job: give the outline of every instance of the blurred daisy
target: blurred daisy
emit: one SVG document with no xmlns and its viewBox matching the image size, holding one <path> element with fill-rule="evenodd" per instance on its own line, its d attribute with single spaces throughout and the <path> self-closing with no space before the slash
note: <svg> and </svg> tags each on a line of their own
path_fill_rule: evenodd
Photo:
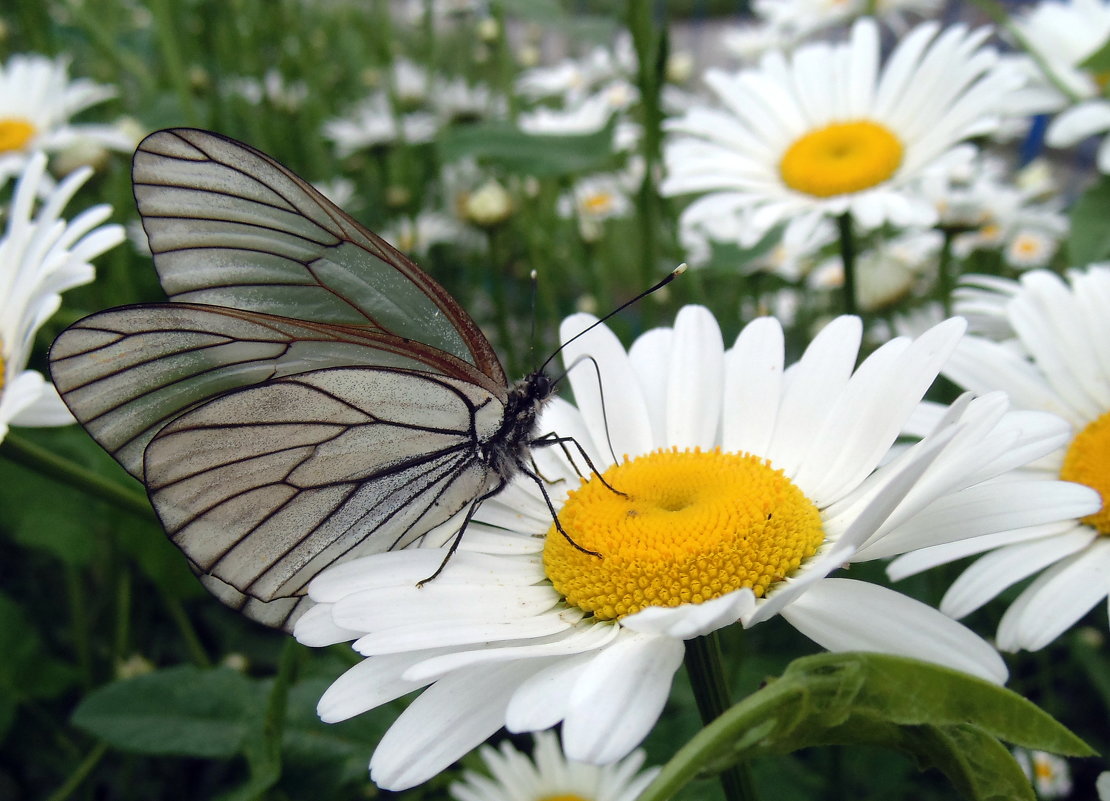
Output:
<svg viewBox="0 0 1110 801">
<path fill-rule="evenodd" d="M 573 467 L 560 447 L 531 449 L 566 536 L 557 529 L 535 483 L 524 476 L 481 506 L 455 553 L 436 580 L 416 586 L 440 567 L 457 527 L 444 526 L 417 548 L 351 561 L 320 574 L 308 590 L 316 605 L 296 623 L 298 640 L 315 647 L 349 640 L 366 659 L 339 678 L 323 696 L 317 711 L 325 721 L 341 721 L 426 686 L 385 735 L 371 761 L 371 777 L 382 787 L 399 790 L 427 780 L 503 726 L 514 732 L 543 730 L 560 723 L 568 758 L 604 765 L 629 755 L 659 719 L 688 640 L 737 622 L 750 627 L 778 615 L 830 651 L 867 650 L 922 658 L 1001 683 L 1007 670 L 993 647 L 936 610 L 882 586 L 827 575 L 851 563 L 1016 526 L 1041 524 L 1093 508 L 1088 489 L 1048 479 L 1016 484 L 989 480 L 1059 445 L 1066 426 L 1052 415 L 1009 415 L 1003 393 L 957 403 L 933 433 L 888 460 L 890 447 L 963 332 L 962 320 L 948 320 L 915 340 L 897 339 L 879 348 L 854 371 L 861 335 L 859 318 L 841 317 L 821 331 L 798 363 L 784 372 L 784 334 L 773 317 L 750 323 L 727 352 L 713 316 L 701 307 L 686 307 L 672 328 L 647 331 L 628 351 L 601 325 L 570 342 L 597 319 L 575 314 L 562 325 L 563 354 L 578 407 L 556 398 L 546 406 L 537 430 L 573 437 L 606 479 L 597 478 L 579 457 Z"/>
<path fill-rule="evenodd" d="M 531 134 L 572 135 L 595 133 L 605 127 L 616 112 L 623 111 L 637 99 L 638 91 L 629 83 L 621 81 L 613 83 L 594 94 L 560 108 L 541 107 L 521 114 L 518 118 L 519 129 Z"/>
<path fill-rule="evenodd" d="M 93 171 L 86 169 L 71 174 L 46 195 L 36 214 L 33 210 L 45 173 L 46 157 L 40 153 L 31 156 L 16 186 L 7 217 L 6 229 L 0 243 L 0 440 L 6 435 L 9 426 L 55 426 L 74 422 L 52 385 L 39 372 L 26 369 L 37 331 L 60 307 L 60 292 L 90 282 L 95 275 L 90 261 L 122 241 L 125 233 L 120 225 L 101 225 L 112 212 L 108 205 L 99 205 L 87 210 L 67 223 L 61 211 Z"/>
<path fill-rule="evenodd" d="M 479 752 L 493 778 L 470 771 L 464 772 L 462 780 L 451 785 L 450 794 L 458 801 L 579 801 L 634 801 L 660 770 L 656 767 L 640 771 L 645 755 L 639 749 L 621 761 L 609 766 L 598 766 L 571 760 L 564 755 L 556 735 L 548 730 L 534 734 L 535 745 L 531 757 L 520 752 L 508 742 L 503 742 L 499 750 L 484 746 Z"/>
<path fill-rule="evenodd" d="M 573 105 L 593 93 L 602 85 L 613 82 L 628 82 L 636 74 L 637 60 L 630 35 L 624 34 L 617 37 L 611 47 L 595 47 L 585 57 L 578 59 L 566 59 L 553 65 L 537 67 L 523 71 L 516 80 L 516 91 L 523 97 L 534 100 L 556 98 L 566 105 Z"/>
<path fill-rule="evenodd" d="M 1073 786 L 1067 761 L 1062 757 L 1042 751 L 1030 751 L 1026 749 L 1017 749 L 1013 752 L 1015 758 L 1034 787 L 1038 798 L 1043 799 L 1053 799 L 1066 797 L 1071 793 Z"/>
<path fill-rule="evenodd" d="M 999 342 L 976 336 L 967 337 L 943 371 L 954 381 L 976 392 L 1007 390 L 1017 408 L 1050 411 L 1066 419 L 1071 433 L 1057 450 L 1015 472 L 1015 480 L 1057 477 L 1089 486 L 1104 499 L 1110 498 L 1110 323 L 1105 311 L 1110 300 L 1110 266 L 1094 266 L 1085 271 L 1071 273 L 1066 281 L 1047 271 L 1033 271 L 1022 276 L 1020 283 L 994 278 L 981 283 L 971 295 L 962 295 L 956 309 L 984 322 L 983 326 L 1007 338 Z M 889 567 L 892 578 L 901 578 L 939 564 L 990 551 L 963 572 L 942 599 L 941 610 L 957 618 L 974 611 L 1013 584 L 1039 573 L 1004 613 L 997 634 L 998 645 L 1005 650 L 1038 650 L 1054 640 L 1110 594 L 1110 506 L 1104 503 L 1087 513 L 1031 529 L 1006 531 L 922 550 L 899 558 Z"/>
<path fill-rule="evenodd" d="M 112 125 L 70 123 L 71 116 L 117 95 L 116 89 L 84 79 L 70 80 L 68 76 L 68 62 L 65 58 L 51 59 L 37 54 L 13 55 L 0 69 L 0 187 L 10 178 L 20 173 L 35 151 L 54 153 L 72 146 L 79 141 L 93 141 L 108 149 L 130 152 L 136 144 L 126 132 Z M 40 183 L 42 190 L 47 192 L 53 183 L 48 180 Z"/>
<path fill-rule="evenodd" d="M 425 210 L 412 217 L 405 217 L 391 223 L 380 231 L 381 236 L 400 250 L 411 256 L 421 257 L 427 254 L 429 250 L 438 244 L 450 243 L 458 250 L 477 250 L 483 246 L 484 242 L 477 231 L 464 225 L 455 218 L 437 211 Z"/>
<path fill-rule="evenodd" d="M 708 193 L 705 200 L 742 213 L 749 245 L 779 224 L 812 226 L 814 217 L 850 214 L 862 231 L 883 225 L 930 227 L 936 220 L 936 211 L 914 184 L 925 172 L 968 159 L 973 151 L 959 143 L 991 130 L 997 123 L 990 112 L 1017 81 L 1016 73 L 998 68 L 995 51 L 981 46 L 991 31 L 923 24 L 904 37 L 881 69 L 879 33 L 874 19 L 857 20 L 848 43 L 803 45 L 790 56 L 778 51 L 766 54 L 758 67 L 733 73 L 710 69 L 705 79 L 725 108 L 698 107 L 665 125 L 672 134 L 664 152 L 667 174 L 661 189 L 666 194 Z"/>
<path fill-rule="evenodd" d="M 942 246 L 943 236 L 939 231 L 909 231 L 889 239 L 882 240 L 858 255 L 856 263 L 856 302 L 862 311 L 872 312 L 891 307 L 921 287 L 922 280 L 935 270 L 936 258 Z M 826 289 L 838 289 L 843 286 L 844 278 L 843 261 L 838 255 L 825 261 L 815 269 L 810 278 L 810 285 Z"/>
<path fill-rule="evenodd" d="M 324 125 L 324 136 L 335 143 L 337 152 L 343 158 L 360 150 L 393 144 L 402 140 L 410 144 L 424 143 L 433 140 L 439 127 L 433 115 L 419 111 L 401 115 L 399 125 L 385 93 L 378 91 L 358 104 L 345 116 L 328 120 Z"/>
<path fill-rule="evenodd" d="M 1027 59 L 1027 72 L 1037 80 L 1021 96 L 1021 106 L 1014 110 L 1041 112 L 1063 111 L 1052 122 L 1046 132 L 1045 143 L 1055 147 L 1069 147 L 1090 136 L 1110 130 L 1110 102 L 1103 98 L 1105 74 L 1083 66 L 1084 62 L 1103 47 L 1110 35 L 1110 4 L 1096 0 L 1072 0 L 1068 2 L 1046 0 L 1024 13 L 1015 15 L 1013 24 L 1020 37 L 1020 42 L 1036 56 L 1036 62 Z M 1110 173 L 1110 137 L 1100 145 L 1096 161 L 1101 172 Z"/>
<path fill-rule="evenodd" d="M 558 199 L 556 209 L 560 217 L 576 219 L 580 233 L 584 241 L 591 242 L 600 239 L 604 221 L 627 216 L 632 210 L 628 181 L 625 176 L 613 174 L 601 174 L 583 178 L 576 182 L 572 188 Z"/>
</svg>

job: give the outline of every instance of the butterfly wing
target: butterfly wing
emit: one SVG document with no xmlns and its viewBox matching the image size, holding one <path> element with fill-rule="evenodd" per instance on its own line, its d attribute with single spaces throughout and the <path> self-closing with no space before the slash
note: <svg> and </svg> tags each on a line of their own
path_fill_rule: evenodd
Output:
<svg viewBox="0 0 1110 801">
<path fill-rule="evenodd" d="M 505 374 L 490 344 L 459 304 L 435 281 L 384 240 L 364 228 L 295 174 L 258 150 L 217 134 L 193 129 L 170 129 L 151 134 L 138 147 L 133 162 L 134 192 L 162 285 L 171 300 L 218 305 L 323 323 L 360 326 L 420 342 L 472 364 L 498 386 L 505 387 Z"/>
<path fill-rule="evenodd" d="M 505 408 L 494 396 L 474 384 L 447 377 L 395 369 L 342 367 L 300 373 L 226 393 L 178 417 L 156 434 L 145 454 L 146 483 L 153 503 L 169 536 L 189 557 L 198 570 L 262 602 L 298 595 L 315 574 L 337 560 L 404 547 L 460 514 L 500 483 L 500 479 L 478 456 L 478 448 L 500 427 Z"/>
</svg>

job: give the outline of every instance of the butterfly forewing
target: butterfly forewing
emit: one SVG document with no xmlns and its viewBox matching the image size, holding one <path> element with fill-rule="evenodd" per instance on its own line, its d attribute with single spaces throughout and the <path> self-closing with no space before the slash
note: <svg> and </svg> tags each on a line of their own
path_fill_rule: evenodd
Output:
<svg viewBox="0 0 1110 801">
<path fill-rule="evenodd" d="M 163 287 L 172 300 L 226 306 L 324 323 L 364 325 L 420 342 L 471 363 L 498 385 L 505 385 L 505 376 L 494 351 L 473 322 L 443 288 L 382 239 L 364 228 L 292 172 L 255 149 L 212 133 L 190 129 L 175 129 L 153 133 L 140 144 L 133 162 L 134 191 Z"/>
<path fill-rule="evenodd" d="M 497 430 L 505 413 L 501 402 L 478 386 L 446 377 L 388 369 L 335 368 L 287 377 L 222 395 L 171 422 L 150 442 L 145 457 L 145 479 L 154 505 L 168 534 L 202 571 L 263 602 L 300 592 L 311 576 L 340 558 L 404 547 L 469 507 L 501 480 L 475 455 L 477 447 Z"/>
</svg>

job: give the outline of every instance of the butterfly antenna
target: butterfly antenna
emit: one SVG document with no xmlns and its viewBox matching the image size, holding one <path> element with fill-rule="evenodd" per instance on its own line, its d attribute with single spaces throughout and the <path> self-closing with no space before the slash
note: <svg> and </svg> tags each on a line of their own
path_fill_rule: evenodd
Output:
<svg viewBox="0 0 1110 801">
<path fill-rule="evenodd" d="M 630 306 L 647 296 L 659 290 L 684 273 L 688 268 L 687 263 L 682 263 L 660 281 L 626 301 L 597 320 L 585 329 L 561 344 L 545 361 L 538 370 L 543 371 L 552 360 L 568 345 Z"/>
<path fill-rule="evenodd" d="M 529 340 L 530 344 L 529 346 L 530 354 L 534 353 L 537 339 L 537 306 L 538 284 L 538 272 L 534 269 L 530 271 L 531 291 L 531 328 Z"/>
</svg>

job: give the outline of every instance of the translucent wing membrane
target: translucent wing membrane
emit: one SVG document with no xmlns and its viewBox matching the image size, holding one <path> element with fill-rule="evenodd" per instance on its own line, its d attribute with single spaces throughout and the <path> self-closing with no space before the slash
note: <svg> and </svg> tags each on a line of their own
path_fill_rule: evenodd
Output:
<svg viewBox="0 0 1110 801">
<path fill-rule="evenodd" d="M 471 363 L 498 385 L 506 384 L 503 370 L 490 344 L 462 308 L 432 279 L 386 242 L 364 228 L 292 172 L 255 149 L 212 133 L 190 129 L 174 129 L 153 133 L 140 144 L 133 162 L 134 191 L 162 284 L 171 300 L 219 305 L 324 323 L 365 326 L 423 343 Z"/>
<path fill-rule="evenodd" d="M 500 485 L 500 478 L 477 456 L 479 444 L 496 433 L 505 412 L 501 402 L 480 387 L 450 378 L 390 369 L 334 368 L 278 379 L 223 395 L 184 414 L 161 430 L 147 447 L 144 476 L 154 505 L 168 534 L 200 571 L 261 602 L 297 595 L 315 574 L 339 559 L 404 547 L 459 514 L 466 514 L 477 501 Z"/>
<path fill-rule="evenodd" d="M 144 479 L 142 460 L 147 443 L 161 427 L 187 409 L 222 392 L 280 377 L 331 366 L 362 365 L 431 370 L 482 386 L 487 392 L 503 396 L 484 374 L 446 353 L 388 335 L 352 327 L 330 326 L 225 308 L 181 303 L 123 307 L 88 317 L 61 333 L 51 349 L 51 374 L 66 403 L 89 433 L 135 477 Z"/>
</svg>

